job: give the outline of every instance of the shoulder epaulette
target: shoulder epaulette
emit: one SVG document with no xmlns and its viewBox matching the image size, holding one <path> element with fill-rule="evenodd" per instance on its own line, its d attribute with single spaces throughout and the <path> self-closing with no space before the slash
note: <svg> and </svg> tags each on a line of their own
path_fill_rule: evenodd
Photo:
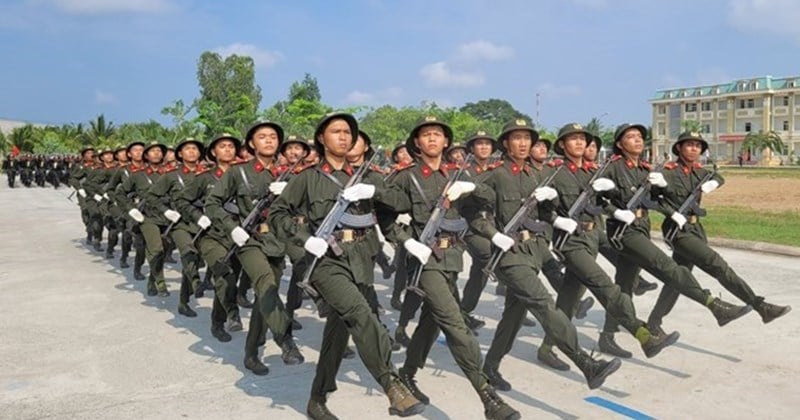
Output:
<svg viewBox="0 0 800 420">
<path fill-rule="evenodd" d="M 645 161 L 641 161 L 641 167 L 643 167 L 645 169 L 650 170 L 651 168 L 651 166 L 649 162 Z"/>
<path fill-rule="evenodd" d="M 563 165 L 564 161 L 560 159 L 553 159 L 547 163 L 548 166 L 552 168 L 558 167 L 562 165 Z"/>
<path fill-rule="evenodd" d="M 405 163 L 397 164 L 395 168 L 395 171 L 398 172 L 403 171 L 409 168 L 416 166 L 416 164 L 415 162 L 411 162 L 409 163 Z"/>
<path fill-rule="evenodd" d="M 699 169 L 704 167 L 704 165 L 703 164 L 699 162 L 695 162 L 694 167 L 695 169 Z"/>
<path fill-rule="evenodd" d="M 369 169 L 374 172 L 383 173 L 384 173 L 384 171 L 381 167 L 376 164 L 371 164 L 371 165 Z"/>
<path fill-rule="evenodd" d="M 178 166 L 168 166 L 160 168 L 159 167 L 159 172 L 160 170 L 162 174 L 164 173 L 168 173 L 174 171 L 178 169 Z"/>
<path fill-rule="evenodd" d="M 303 164 L 295 167 L 294 172 L 296 174 L 298 174 L 310 168 L 312 168 L 316 166 L 315 164 Z"/>
<path fill-rule="evenodd" d="M 502 160 L 498 160 L 487 166 L 486 170 L 491 170 L 495 169 L 504 165 L 504 161 Z"/>
<path fill-rule="evenodd" d="M 622 155 L 621 155 L 616 154 L 612 156 L 611 161 L 612 162 L 614 162 L 623 159 Z"/>
<path fill-rule="evenodd" d="M 677 162 L 672 161 L 670 162 L 669 162 L 664 165 L 664 169 L 668 170 L 672 170 L 678 167 L 678 166 Z"/>
<path fill-rule="evenodd" d="M 458 163 L 448 163 L 444 165 L 445 170 L 458 170 L 460 166 L 459 165 Z"/>
<path fill-rule="evenodd" d="M 195 175 L 199 175 L 209 171 L 211 168 L 204 165 L 197 165 L 195 172 Z"/>
<path fill-rule="evenodd" d="M 135 173 L 140 171 L 145 168 L 143 167 L 137 167 L 133 165 L 129 165 L 128 168 L 130 172 L 131 173 Z"/>
</svg>

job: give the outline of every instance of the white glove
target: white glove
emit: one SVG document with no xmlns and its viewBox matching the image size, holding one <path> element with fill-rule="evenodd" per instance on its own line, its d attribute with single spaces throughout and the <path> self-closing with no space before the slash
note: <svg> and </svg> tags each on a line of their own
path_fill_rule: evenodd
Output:
<svg viewBox="0 0 800 420">
<path fill-rule="evenodd" d="M 551 187 L 545 186 L 537 188 L 534 192 L 534 195 L 537 201 L 541 202 L 545 201 L 549 201 L 555 199 L 558 195 L 556 190 Z"/>
<path fill-rule="evenodd" d="M 281 181 L 274 181 L 276 182 L 272 182 L 269 186 L 269 191 L 275 195 L 277 195 L 276 196 L 281 194 L 285 188 L 287 184 L 287 182 Z"/>
<path fill-rule="evenodd" d="M 211 225 L 211 221 L 206 215 L 202 215 L 197 221 L 197 225 L 202 229 L 200 230 L 205 230 Z"/>
<path fill-rule="evenodd" d="M 165 217 L 173 223 L 176 223 L 181 217 L 180 213 L 171 209 L 168 209 L 163 213 Z"/>
<path fill-rule="evenodd" d="M 463 195 L 471 192 L 475 189 L 476 185 L 472 182 L 460 181 L 455 181 L 450 187 L 446 193 L 447 197 L 450 201 L 454 201 Z"/>
<path fill-rule="evenodd" d="M 682 214 L 678 212 L 674 212 L 670 217 L 671 221 L 672 220 L 678 225 L 679 229 L 683 229 L 684 226 L 687 221 L 686 217 Z"/>
<path fill-rule="evenodd" d="M 78 189 L 78 193 L 81 197 L 86 198 L 87 194 L 85 190 L 83 188 L 79 188 L 81 189 Z"/>
<path fill-rule="evenodd" d="M 712 192 L 718 188 L 719 186 L 719 182 L 715 180 L 710 180 L 701 185 L 701 189 L 703 192 L 707 194 Z"/>
<path fill-rule="evenodd" d="M 662 188 L 666 187 L 668 184 L 666 180 L 661 172 L 650 172 L 648 175 L 648 180 L 651 185 Z"/>
<path fill-rule="evenodd" d="M 403 244 L 406 250 L 424 265 L 426 264 L 432 253 L 432 250 L 427 246 L 416 240 L 412 238 L 413 239 L 407 239 Z"/>
<path fill-rule="evenodd" d="M 237 226 L 231 231 L 230 235 L 233 240 L 237 246 L 242 247 L 249 240 L 250 236 L 243 228 Z"/>
<path fill-rule="evenodd" d="M 502 233 L 498 232 L 492 236 L 491 241 L 494 245 L 501 249 L 503 252 L 507 252 L 515 243 L 514 239 Z"/>
<path fill-rule="evenodd" d="M 614 211 L 613 217 L 619 221 L 623 222 L 627 225 L 630 225 L 636 219 L 636 215 L 632 211 L 628 210 L 621 210 L 619 209 Z"/>
<path fill-rule="evenodd" d="M 615 185 L 613 181 L 607 178 L 601 178 L 603 177 L 597 179 L 592 183 L 592 187 L 594 191 L 599 192 L 611 190 L 615 188 Z"/>
<path fill-rule="evenodd" d="M 407 226 L 409 226 L 412 220 L 411 216 L 407 213 L 402 213 L 404 214 L 399 214 L 396 219 L 396 223 L 401 224 Z"/>
<path fill-rule="evenodd" d="M 110 199 L 107 193 L 104 193 L 102 197 L 106 199 L 106 200 L 110 200 Z"/>
<path fill-rule="evenodd" d="M 368 184 L 359 183 L 347 188 L 343 191 L 342 196 L 346 201 L 353 202 L 372 198 L 375 192 L 375 186 Z"/>
<path fill-rule="evenodd" d="M 93 199 L 94 197 L 94 200 L 98 202 L 102 201 L 103 197 L 102 196 L 98 194 L 94 194 Z"/>
<path fill-rule="evenodd" d="M 327 242 L 319 237 L 311 236 L 306 241 L 304 244 L 304 249 L 316 257 L 320 258 L 325 255 L 329 246 Z"/>
<path fill-rule="evenodd" d="M 553 223 L 554 227 L 563 231 L 565 231 L 570 234 L 574 233 L 578 225 L 574 219 L 557 216 Z"/>
<path fill-rule="evenodd" d="M 138 209 L 134 208 L 134 209 L 129 210 L 128 215 L 134 220 L 139 223 L 142 223 L 144 220 L 144 216 Z"/>
</svg>

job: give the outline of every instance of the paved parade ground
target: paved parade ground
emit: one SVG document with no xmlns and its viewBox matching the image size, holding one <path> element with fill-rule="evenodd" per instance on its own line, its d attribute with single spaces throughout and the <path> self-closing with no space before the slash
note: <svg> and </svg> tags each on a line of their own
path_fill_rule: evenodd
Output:
<svg viewBox="0 0 800 420">
<path fill-rule="evenodd" d="M 0 333 L 0 418 L 5 419 L 285 419 L 305 418 L 305 406 L 318 355 L 323 323 L 309 300 L 297 314 L 304 328 L 294 334 L 307 362 L 297 366 L 284 366 L 276 343 L 268 339 L 263 358 L 272 371 L 262 378 L 248 372 L 242 365 L 245 332 L 234 332 L 232 342 L 220 343 L 210 333 L 211 292 L 193 304 L 200 316 L 190 319 L 176 314 L 180 276 L 177 265 L 167 265 L 166 277 L 172 294 L 169 298 L 146 297 L 145 282 L 133 281 L 131 269 L 119 271 L 116 259 L 109 261 L 83 243 L 85 235 L 77 206 L 66 199 L 69 189 L 19 188 L 12 190 L 0 186 L 0 307 L 4 316 Z M 565 373 L 548 370 L 534 360 L 543 332 L 540 327 L 523 327 L 515 346 L 499 369 L 514 388 L 502 396 L 526 418 L 697 418 L 710 419 L 795 418 L 800 410 L 800 258 L 720 248 L 720 252 L 757 293 L 766 296 L 769 302 L 795 307 L 792 313 L 765 326 L 755 312 L 720 329 L 709 311 L 683 297 L 664 323 L 664 329 L 681 331 L 680 341 L 653 359 L 646 359 L 631 335 L 617 334 L 619 344 L 635 353 L 603 387 L 590 392 L 577 368 Z M 419 386 L 433 400 L 420 417 L 434 419 L 482 419 L 482 403 L 454 362 L 445 345 L 436 344 L 425 369 L 418 373 Z M 343 420 L 387 418 L 388 400 L 357 358 L 343 361 L 339 376 L 339 390 L 330 397 L 328 407 Z M 475 313 L 487 322 L 478 337 L 484 353 L 489 345 L 504 302 L 489 284 Z M 593 349 L 605 312 L 596 305 L 585 319 L 576 321 L 582 346 Z M 377 290 L 382 304 L 387 310 L 384 320 L 393 332 L 399 314 L 388 306 L 391 284 L 376 271 Z M 634 299 L 640 318 L 646 319 L 658 293 L 651 292 Z M 695 271 L 703 285 L 729 301 L 737 301 L 706 274 Z M 399 367 L 406 353 L 394 352 L 393 360 Z M 288 277 L 284 275 L 280 293 L 285 293 Z M 242 310 L 246 328 L 250 310 Z M 601 264 L 613 274 L 608 263 L 600 257 Z"/>
</svg>

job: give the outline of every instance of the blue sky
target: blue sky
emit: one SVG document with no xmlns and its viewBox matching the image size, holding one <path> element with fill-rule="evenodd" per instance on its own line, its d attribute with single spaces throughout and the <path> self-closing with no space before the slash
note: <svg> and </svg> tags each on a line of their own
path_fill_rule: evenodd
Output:
<svg viewBox="0 0 800 420">
<path fill-rule="evenodd" d="M 256 62 L 256 78 L 263 91 L 262 109 L 285 97 L 289 85 L 309 72 L 318 79 L 324 102 L 337 107 L 356 105 L 416 105 L 428 100 L 450 107 L 493 97 L 506 99 L 523 112 L 536 116 L 536 93 L 540 97 L 539 122 L 550 129 L 572 121 L 584 122 L 598 115 L 606 126 L 628 121 L 650 122 L 649 99 L 657 89 L 715 83 L 763 75 L 783 76 L 800 75 L 800 2 L 792 0 L 598 0 L 392 1 L 384 0 L 322 1 L 102 0 L 4 0 L 0 5 L 0 117 L 56 124 L 87 121 L 102 113 L 116 123 L 154 119 L 167 123 L 159 110 L 178 98 L 190 103 L 197 95 L 196 60 L 204 50 L 252 55 Z"/>
</svg>

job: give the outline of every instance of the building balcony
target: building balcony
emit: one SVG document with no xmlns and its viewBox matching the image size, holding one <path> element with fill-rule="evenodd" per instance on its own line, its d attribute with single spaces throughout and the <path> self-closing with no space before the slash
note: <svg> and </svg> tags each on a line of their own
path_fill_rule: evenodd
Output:
<svg viewBox="0 0 800 420">
<path fill-rule="evenodd" d="M 700 113 L 700 119 L 703 120 L 709 120 L 714 118 L 713 113 L 712 111 L 705 111 Z"/>
<path fill-rule="evenodd" d="M 773 115 L 778 116 L 784 116 L 788 115 L 789 111 L 789 107 L 787 106 L 777 106 L 773 108 Z"/>
</svg>

